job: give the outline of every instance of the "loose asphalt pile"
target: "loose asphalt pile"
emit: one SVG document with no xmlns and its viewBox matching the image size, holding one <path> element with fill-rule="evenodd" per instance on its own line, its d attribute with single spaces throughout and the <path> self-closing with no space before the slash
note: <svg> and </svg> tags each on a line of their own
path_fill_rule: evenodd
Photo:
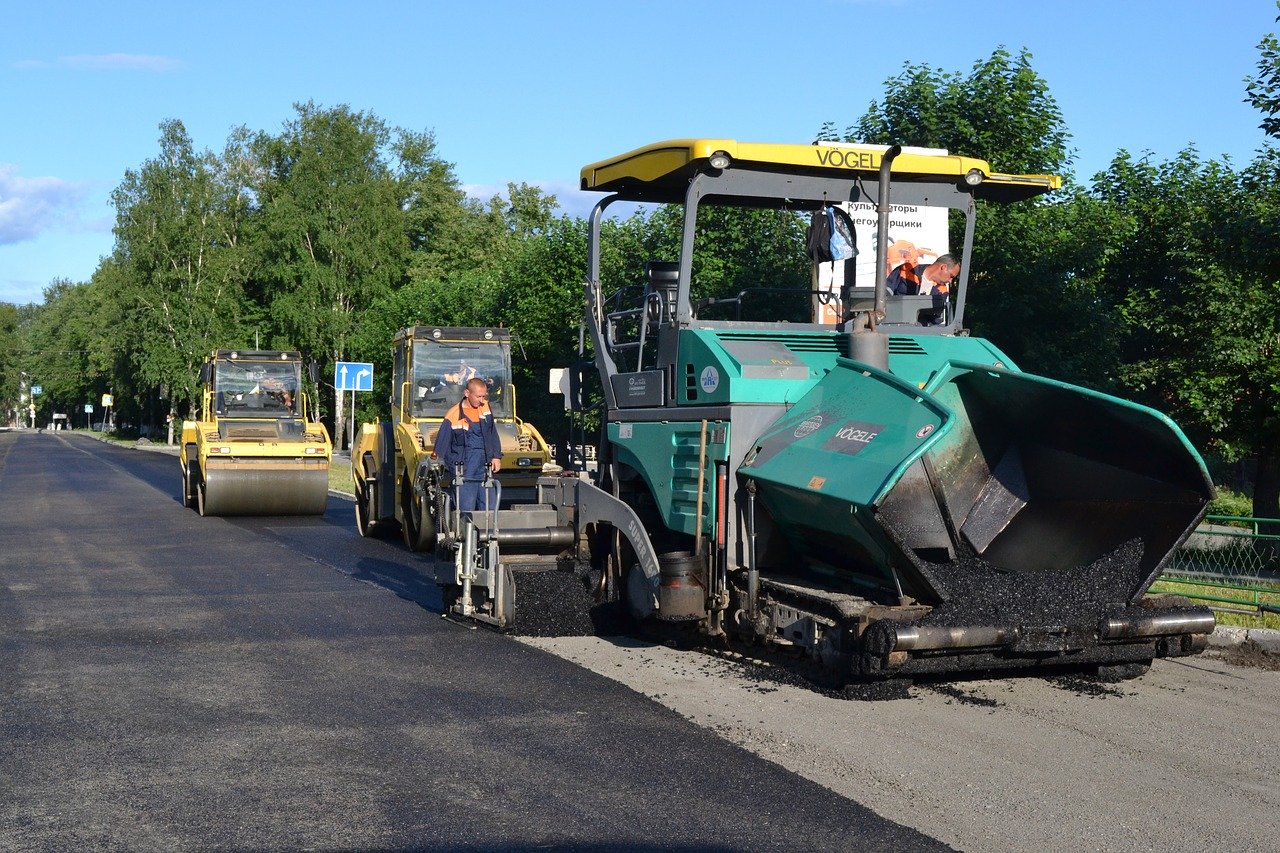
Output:
<svg viewBox="0 0 1280 853">
<path fill-rule="evenodd" d="M 979 557 L 964 557 L 937 571 L 948 599 L 919 621 L 921 625 L 1015 625 L 1038 626 L 1067 625 L 1096 625 L 1102 617 L 1123 607 L 1141 582 L 1143 547 L 1140 539 L 1132 539 L 1091 564 L 1060 570 L 1029 573 L 1006 572 Z"/>
<path fill-rule="evenodd" d="M 1253 640 L 1247 640 L 1239 644 L 1224 646 L 1214 649 L 1214 654 L 1221 659 L 1238 666 L 1254 668 L 1269 671 L 1280 671 L 1280 656 L 1270 651 L 1261 644 Z"/>
<path fill-rule="evenodd" d="M 584 636 L 598 633 L 593 616 L 600 606 L 595 603 L 590 586 L 590 573 L 582 569 L 567 570 L 542 566 L 523 570 L 518 565 L 512 567 L 515 580 L 515 624 L 507 633 L 519 636 L 546 637 Z"/>
</svg>

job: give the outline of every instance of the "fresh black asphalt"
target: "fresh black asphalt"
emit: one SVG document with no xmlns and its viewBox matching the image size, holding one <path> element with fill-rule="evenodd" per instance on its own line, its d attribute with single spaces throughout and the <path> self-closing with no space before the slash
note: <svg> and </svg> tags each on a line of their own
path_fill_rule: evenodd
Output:
<svg viewBox="0 0 1280 853">
<path fill-rule="evenodd" d="M 625 687 L 498 634 L 445 621 L 423 556 L 409 554 L 398 542 L 358 538 L 348 502 L 333 497 L 323 518 L 203 518 L 181 505 L 177 459 L 64 433 L 0 432 L 0 850 L 316 849 L 320 850 L 479 849 L 943 849 L 941 844 L 735 747 Z"/>
</svg>

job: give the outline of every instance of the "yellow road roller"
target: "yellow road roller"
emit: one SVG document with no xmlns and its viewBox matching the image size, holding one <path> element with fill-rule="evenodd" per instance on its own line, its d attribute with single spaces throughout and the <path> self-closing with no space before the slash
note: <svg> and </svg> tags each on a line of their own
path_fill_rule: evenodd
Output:
<svg viewBox="0 0 1280 853">
<path fill-rule="evenodd" d="M 202 366 L 200 420 L 183 422 L 180 457 L 184 505 L 196 508 L 201 515 L 319 515 L 325 511 L 332 446 L 325 425 L 308 419 L 307 397 L 302 389 L 303 358 L 296 351 L 216 350 Z M 315 382 L 314 366 L 309 374 Z"/>
<path fill-rule="evenodd" d="M 503 503 L 533 500 L 537 480 L 545 471 L 558 470 L 552 461 L 549 446 L 537 428 L 517 417 L 514 385 L 511 379 L 511 332 L 501 328 L 414 326 L 401 330 L 394 339 L 390 421 L 362 424 L 351 453 L 358 531 L 363 535 L 398 524 L 408 547 L 419 552 L 435 548 L 437 508 L 425 499 L 436 434 L 447 411 L 461 400 L 463 389 L 471 378 L 485 380 L 502 450 L 502 469 L 498 475 Z"/>
</svg>

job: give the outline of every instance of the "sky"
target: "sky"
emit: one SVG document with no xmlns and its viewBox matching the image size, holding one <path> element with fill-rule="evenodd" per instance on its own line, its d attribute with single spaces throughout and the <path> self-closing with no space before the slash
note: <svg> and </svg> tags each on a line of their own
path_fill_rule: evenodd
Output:
<svg viewBox="0 0 1280 853">
<path fill-rule="evenodd" d="M 511 182 L 535 184 L 556 195 L 565 213 L 584 216 L 597 196 L 576 190 L 582 165 L 671 137 L 714 137 L 756 142 L 809 143 L 827 121 L 841 130 L 855 122 L 909 63 L 965 74 L 1002 45 L 1014 54 L 1025 47 L 1063 115 L 1081 181 L 1105 168 L 1120 149 L 1166 162 L 1191 144 L 1206 158 L 1228 157 L 1243 166 L 1265 142 L 1258 113 L 1245 102 L 1244 77 L 1256 73 L 1262 36 L 1280 30 L 1276 0 L 675 0 L 456 0 L 141 2 L 130 0 L 10 0 L 0 12 L 0 302 L 38 302 L 54 280 L 86 281 L 113 247 L 111 193 L 126 173 L 158 155 L 161 121 L 181 119 L 198 150 L 220 151 L 235 126 L 278 133 L 303 101 L 372 113 L 390 126 L 434 133 L 438 150 L 471 195 L 485 200 Z"/>
</svg>

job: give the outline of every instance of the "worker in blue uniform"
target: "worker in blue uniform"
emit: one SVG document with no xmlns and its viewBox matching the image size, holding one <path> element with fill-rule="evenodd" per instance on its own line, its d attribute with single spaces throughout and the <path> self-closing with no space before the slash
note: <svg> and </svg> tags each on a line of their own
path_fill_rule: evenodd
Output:
<svg viewBox="0 0 1280 853">
<path fill-rule="evenodd" d="M 483 379 L 473 378 L 467 382 L 462 400 L 446 412 L 436 437 L 434 453 L 452 475 L 460 463 L 463 467 L 463 480 L 455 484 L 458 507 L 463 512 L 495 507 L 495 495 L 484 495 L 483 482 L 488 474 L 497 474 L 501 467 L 501 445 L 493 415 L 488 403 L 489 388 Z"/>
</svg>

